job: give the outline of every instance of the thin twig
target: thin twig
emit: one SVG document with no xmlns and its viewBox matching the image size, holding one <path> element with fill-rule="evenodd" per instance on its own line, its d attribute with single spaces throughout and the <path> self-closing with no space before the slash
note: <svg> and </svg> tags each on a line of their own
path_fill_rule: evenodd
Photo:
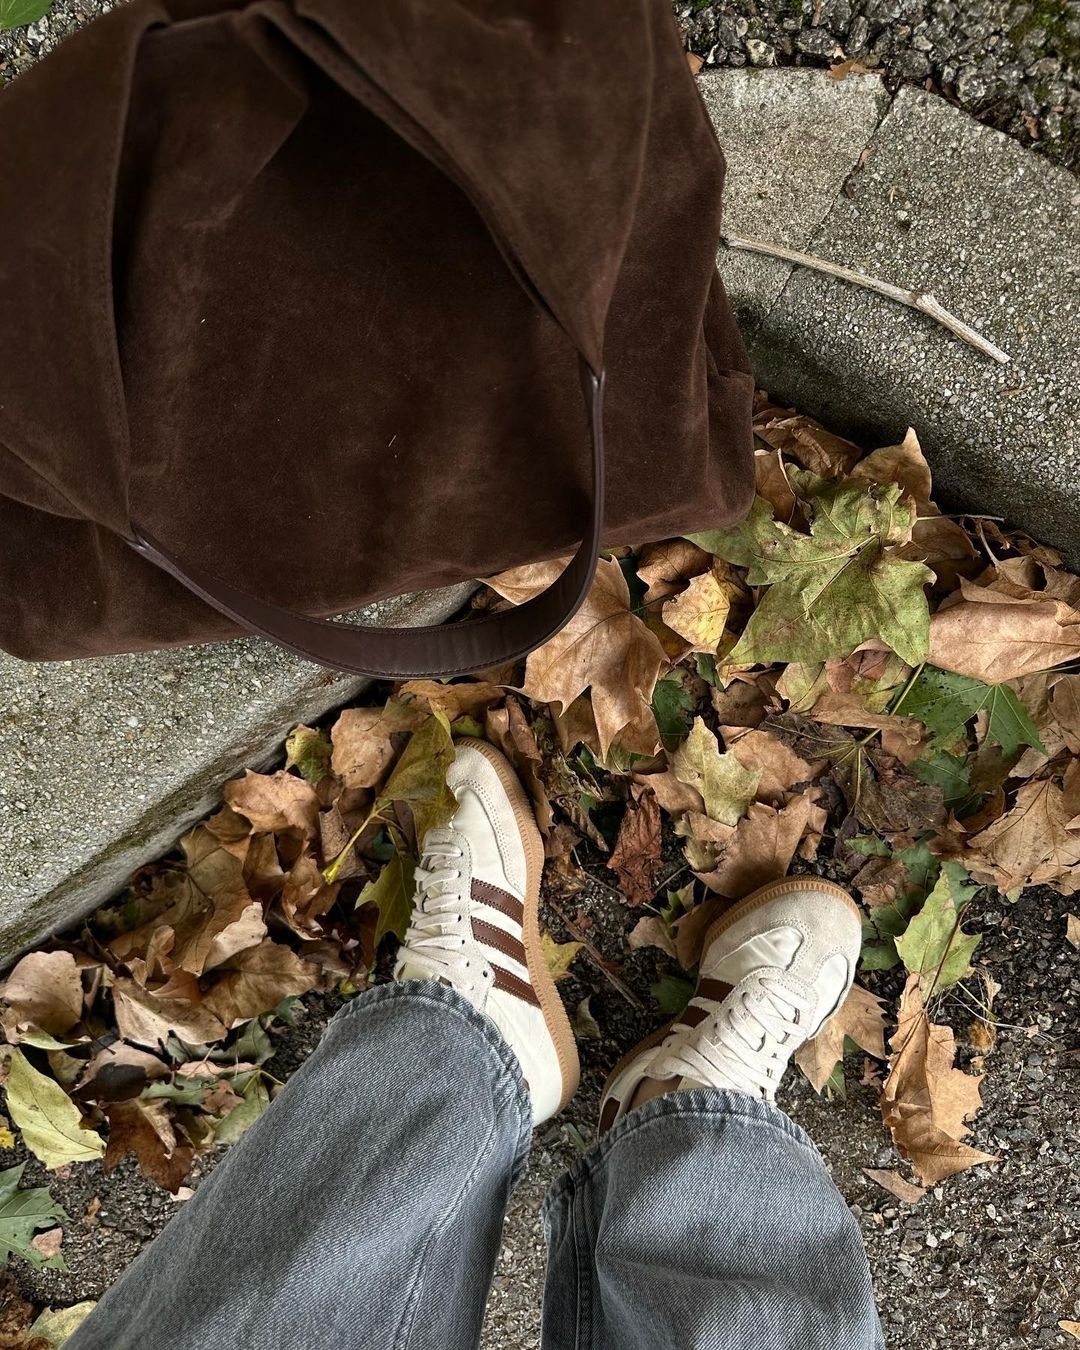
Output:
<svg viewBox="0 0 1080 1350">
<path fill-rule="evenodd" d="M 548 903 L 553 911 L 560 917 L 573 939 L 581 943 L 591 961 L 602 974 L 608 979 L 624 998 L 640 1011 L 645 1011 L 645 1006 L 629 987 L 608 968 L 601 955 L 596 948 L 570 919 L 558 904 L 549 899 Z"/>
<path fill-rule="evenodd" d="M 1012 358 L 972 327 L 949 312 L 929 292 L 915 292 L 863 274 L 821 258 L 782 246 L 724 233 L 720 239 L 730 248 L 753 252 L 810 268 L 878 293 L 927 315 L 987 356 L 1001 364 L 1008 364 Z"/>
</svg>

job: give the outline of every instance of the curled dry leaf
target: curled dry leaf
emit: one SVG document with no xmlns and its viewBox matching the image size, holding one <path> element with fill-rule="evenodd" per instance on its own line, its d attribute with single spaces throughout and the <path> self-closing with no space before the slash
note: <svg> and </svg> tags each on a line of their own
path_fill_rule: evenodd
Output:
<svg viewBox="0 0 1080 1350">
<path fill-rule="evenodd" d="M 992 684 L 1004 683 L 1034 672 L 1047 670 L 1080 657 L 1080 613 L 1071 606 L 1053 598 L 1015 597 L 963 582 L 959 600 L 942 605 L 930 622 L 929 659 L 934 666 Z"/>
<path fill-rule="evenodd" d="M 434 680 L 413 680 L 405 683 L 397 690 L 397 698 L 405 705 L 417 704 L 427 713 L 442 712 L 451 723 L 464 716 L 480 720 L 489 708 L 502 702 L 506 695 L 506 690 L 498 685 L 483 681 L 465 681 L 446 683 Z"/>
<path fill-rule="evenodd" d="M 625 729 L 633 727 L 639 739 L 652 717 L 650 705 L 658 674 L 666 662 L 664 650 L 655 635 L 632 610 L 626 581 L 617 561 L 600 559 L 595 580 L 582 608 L 562 631 L 527 658 L 524 694 L 540 702 L 559 705 L 565 711 L 586 689 L 590 689 L 601 757 L 605 759 L 612 743 L 621 739 Z M 546 588 L 561 570 L 561 563 L 553 562 L 516 569 L 490 579 L 488 584 L 502 596 L 519 603 Z M 652 735 L 652 748 L 658 744 L 658 735 Z"/>
<path fill-rule="evenodd" d="M 638 561 L 637 575 L 646 584 L 645 605 L 651 605 L 677 594 L 688 581 L 709 570 L 712 560 L 711 555 L 686 539 L 674 539 L 644 546 Z"/>
<path fill-rule="evenodd" d="M 79 1023 L 83 1014 L 83 989 L 81 977 L 74 957 L 67 951 L 33 952 L 20 959 L 0 991 L 0 997 L 6 1005 L 1 1020 L 9 1043 L 16 1045 L 25 1033 L 37 1030 L 61 1039 Z"/>
<path fill-rule="evenodd" d="M 655 891 L 654 873 L 661 856 L 661 838 L 660 809 L 653 790 L 646 788 L 627 803 L 614 849 L 606 865 L 617 874 L 625 900 L 632 906 L 647 904 L 653 899 Z"/>
<path fill-rule="evenodd" d="M 843 1056 L 845 1037 L 849 1038 L 868 1054 L 882 1060 L 886 1058 L 884 1037 L 885 1023 L 882 999 L 858 985 L 853 985 L 844 1003 L 819 1034 L 802 1045 L 796 1053 L 796 1062 L 817 1092 L 821 1092 Z"/>
<path fill-rule="evenodd" d="M 203 1010 L 229 1029 L 277 1007 L 287 996 L 303 994 L 318 984 L 320 976 L 316 967 L 303 961 L 287 946 L 267 940 L 234 956 L 220 968 L 218 978 L 203 1000 Z M 180 1036 L 202 1042 L 214 1038 Z"/>
<path fill-rule="evenodd" d="M 1018 791 L 1012 808 L 980 833 L 969 839 L 960 859 L 977 879 L 998 885 L 1003 891 L 1012 892 L 1032 883 L 1053 882 L 1068 893 L 1076 889 L 1075 871 L 1080 863 L 1080 830 L 1071 829 L 1062 790 L 1051 778 L 1023 784 Z"/>
<path fill-rule="evenodd" d="M 911 976 L 901 998 L 897 1028 L 890 1042 L 892 1053 L 882 1096 L 882 1116 L 902 1154 L 910 1159 L 921 1182 L 930 1186 L 975 1164 L 998 1160 L 961 1141 L 972 1132 L 964 1123 L 981 1107 L 980 1079 L 955 1068 L 955 1036 L 950 1028 L 930 1023 L 920 995 L 918 976 Z"/>
<path fill-rule="evenodd" d="M 223 1039 L 228 1028 L 208 1009 L 200 1006 L 201 999 L 194 977 L 188 976 L 189 984 L 176 990 L 178 997 L 171 997 L 163 989 L 153 994 L 132 979 L 118 976 L 112 990 L 114 1010 L 118 1028 L 124 1039 L 138 1045 L 153 1048 L 163 1045 L 171 1032 L 189 1044 L 207 1044 Z"/>
<path fill-rule="evenodd" d="M 250 820 L 255 830 L 276 832 L 294 831 L 309 839 L 316 836 L 319 801 L 313 786 L 292 773 L 281 771 L 271 775 L 258 774 L 248 769 L 243 778 L 226 783 L 224 791 L 225 800 L 236 812 Z"/>
<path fill-rule="evenodd" d="M 894 1196 L 909 1205 L 916 1205 L 926 1194 L 926 1188 L 918 1186 L 908 1181 L 895 1171 L 872 1169 L 864 1169 L 864 1174 Z"/>
<path fill-rule="evenodd" d="M 539 771 L 544 761 L 533 730 L 526 718 L 518 699 L 512 696 L 506 698 L 504 706 L 495 708 L 489 707 L 485 713 L 485 737 L 503 751 L 513 765 L 529 794 L 539 827 L 545 836 L 550 834 L 553 823 L 551 804 Z"/>
<path fill-rule="evenodd" d="M 349 789 L 374 788 L 380 783 L 396 756 L 395 733 L 410 729 L 423 714 L 420 705 L 407 720 L 398 715 L 399 705 L 390 703 L 384 707 L 367 707 L 344 709 L 331 731 L 333 745 L 332 770 Z"/>
<path fill-rule="evenodd" d="M 103 1161 L 103 1171 L 108 1175 L 127 1154 L 134 1154 L 144 1175 L 171 1192 L 177 1192 L 189 1170 L 194 1157 L 194 1148 L 189 1142 L 178 1140 L 166 1101 L 162 1099 L 137 1099 L 110 1103 L 103 1110 L 109 1124 L 108 1146 Z"/>
</svg>

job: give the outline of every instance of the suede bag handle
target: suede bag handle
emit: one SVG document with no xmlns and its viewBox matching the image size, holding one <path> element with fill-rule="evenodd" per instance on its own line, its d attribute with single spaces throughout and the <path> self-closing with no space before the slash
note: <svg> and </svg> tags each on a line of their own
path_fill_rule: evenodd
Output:
<svg viewBox="0 0 1080 1350">
<path fill-rule="evenodd" d="M 466 674 L 515 662 L 556 634 L 581 606 L 593 581 L 601 543 L 604 514 L 603 372 L 596 373 L 579 357 L 579 369 L 591 439 L 592 475 L 591 519 L 578 550 L 560 576 L 542 592 L 510 610 L 447 624 L 418 627 L 361 627 L 313 618 L 262 600 L 197 567 L 179 560 L 166 546 L 133 523 L 129 545 L 232 621 L 317 664 L 361 675 L 387 679 L 428 678 Z"/>
</svg>

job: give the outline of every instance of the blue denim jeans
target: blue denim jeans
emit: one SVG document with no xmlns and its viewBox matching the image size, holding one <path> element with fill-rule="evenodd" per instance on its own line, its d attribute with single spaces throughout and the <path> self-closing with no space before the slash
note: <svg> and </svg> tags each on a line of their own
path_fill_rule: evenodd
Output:
<svg viewBox="0 0 1080 1350">
<path fill-rule="evenodd" d="M 160 1235 L 109 1291 L 67 1345 L 70 1350 L 469 1350 L 477 1346 L 507 1203 L 526 1162 L 531 1132 L 529 1103 L 516 1058 L 493 1025 L 452 990 L 431 982 L 383 986 L 358 997 L 334 1016 L 318 1048 Z M 550 1250 L 542 1325 L 545 1350 L 879 1350 L 883 1343 L 859 1229 L 806 1135 L 777 1109 L 742 1094 L 704 1089 L 662 1096 L 626 1116 L 554 1187 L 544 1210 Z"/>
</svg>

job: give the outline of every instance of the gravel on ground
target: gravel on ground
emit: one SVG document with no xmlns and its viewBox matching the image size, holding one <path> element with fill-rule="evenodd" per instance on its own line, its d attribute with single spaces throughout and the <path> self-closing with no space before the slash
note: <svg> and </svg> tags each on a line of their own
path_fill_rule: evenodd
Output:
<svg viewBox="0 0 1080 1350">
<path fill-rule="evenodd" d="M 956 103 L 979 119 L 1073 169 L 1080 169 L 1080 0 L 689 0 L 678 0 L 674 8 L 691 50 L 712 66 L 837 65 L 850 61 L 883 74 L 892 90 L 904 82 L 916 83 Z"/>
</svg>

